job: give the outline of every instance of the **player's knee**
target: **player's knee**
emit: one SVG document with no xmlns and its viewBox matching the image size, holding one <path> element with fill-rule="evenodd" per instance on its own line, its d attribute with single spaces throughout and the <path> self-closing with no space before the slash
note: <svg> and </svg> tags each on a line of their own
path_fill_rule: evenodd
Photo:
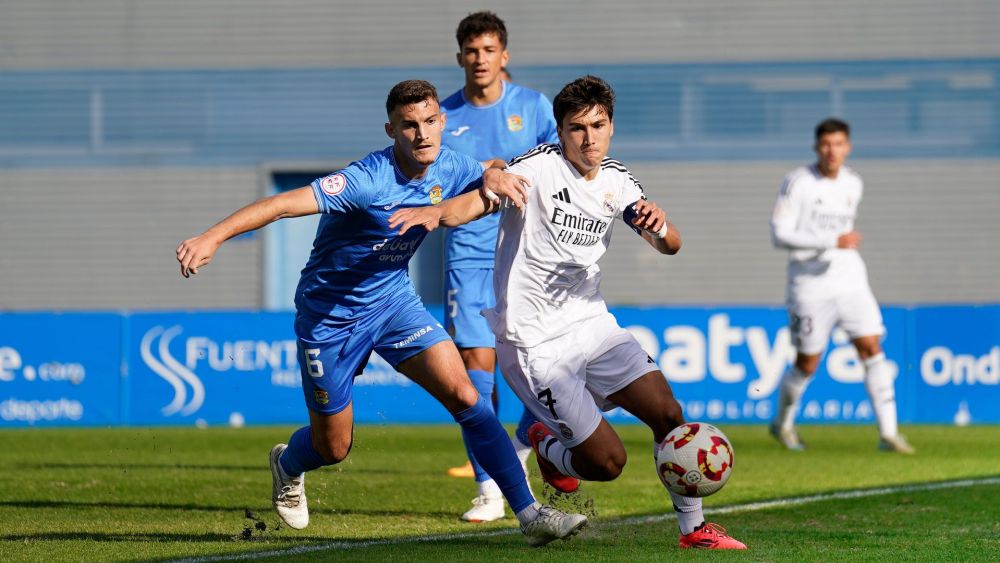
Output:
<svg viewBox="0 0 1000 563">
<path fill-rule="evenodd" d="M 598 474 L 593 480 L 600 481 L 611 481 L 620 476 L 627 461 L 627 455 L 623 449 L 610 452 L 603 461 L 596 469 Z"/>
<path fill-rule="evenodd" d="M 321 438 L 317 439 L 314 434 L 313 446 L 327 464 L 337 464 L 347 458 L 353 446 L 353 440 L 351 436 L 345 438 L 333 437 L 325 439 Z"/>
<path fill-rule="evenodd" d="M 472 407 L 479 401 L 479 393 L 471 383 L 457 386 L 451 391 L 449 400 L 455 407 L 455 412 L 461 411 Z"/>
<path fill-rule="evenodd" d="M 859 356 L 863 361 L 882 353 L 881 344 L 875 339 L 870 340 L 859 340 L 855 342 L 856 347 Z"/>
<path fill-rule="evenodd" d="M 798 370 L 805 375 L 810 376 L 814 374 L 818 368 L 821 356 L 819 355 L 798 355 L 795 361 L 795 365 Z"/>
</svg>

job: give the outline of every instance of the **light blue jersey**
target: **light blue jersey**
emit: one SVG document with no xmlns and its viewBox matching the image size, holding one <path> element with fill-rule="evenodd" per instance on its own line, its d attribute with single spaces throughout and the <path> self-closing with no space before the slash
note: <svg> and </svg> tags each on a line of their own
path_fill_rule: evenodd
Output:
<svg viewBox="0 0 1000 563">
<path fill-rule="evenodd" d="M 309 260 L 302 272 L 295 298 L 298 313 L 317 319 L 352 319 L 363 316 L 377 306 L 391 304 L 393 296 L 416 295 L 408 273 L 408 262 L 426 235 L 425 229 L 410 229 L 402 238 L 388 226 L 388 218 L 396 209 L 434 204 L 480 186 L 483 169 L 478 160 L 444 147 L 423 178 L 410 181 L 397 167 L 391 147 L 375 152 L 331 175 L 315 180 L 311 185 L 322 214 Z"/>
<path fill-rule="evenodd" d="M 505 82 L 501 99 L 487 106 L 476 106 L 467 102 L 462 89 L 456 92 L 441 103 L 441 111 L 448 116 L 442 144 L 481 161 L 496 158 L 511 159 L 542 143 L 558 143 L 552 104 L 539 92 Z M 492 214 L 484 218 L 453 229 L 449 229 L 446 239 L 446 269 L 493 268 L 499 214 Z"/>
</svg>

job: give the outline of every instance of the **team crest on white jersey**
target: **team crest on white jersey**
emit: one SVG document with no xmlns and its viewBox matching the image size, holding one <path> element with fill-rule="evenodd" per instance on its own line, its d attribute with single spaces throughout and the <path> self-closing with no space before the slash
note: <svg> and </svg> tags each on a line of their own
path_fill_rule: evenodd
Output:
<svg viewBox="0 0 1000 563">
<path fill-rule="evenodd" d="M 614 201 L 615 198 L 613 194 L 609 192 L 605 192 L 603 195 L 604 199 L 603 206 L 605 211 L 609 213 L 614 213 L 615 210 Z"/>
<path fill-rule="evenodd" d="M 509 130 L 513 132 L 519 131 L 523 129 L 523 121 L 520 115 L 515 114 L 507 117 L 507 125 Z"/>
<path fill-rule="evenodd" d="M 337 196 L 346 188 L 346 179 L 343 174 L 336 174 L 325 177 L 320 181 L 320 186 L 324 193 L 331 196 Z"/>
<path fill-rule="evenodd" d="M 430 201 L 433 205 L 437 205 L 443 201 L 442 190 L 441 186 L 435 186 L 430 189 L 429 196 Z"/>
</svg>

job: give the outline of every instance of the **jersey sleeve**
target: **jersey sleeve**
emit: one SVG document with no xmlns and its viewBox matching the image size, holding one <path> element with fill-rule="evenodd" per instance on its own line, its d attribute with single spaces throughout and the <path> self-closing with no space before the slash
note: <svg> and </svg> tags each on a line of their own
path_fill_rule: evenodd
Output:
<svg viewBox="0 0 1000 563">
<path fill-rule="evenodd" d="M 544 95 L 539 94 L 538 98 L 536 116 L 536 130 L 538 134 L 536 143 L 541 144 L 550 143 L 554 144 L 559 142 L 556 125 L 553 113 L 553 107 L 550 101 Z"/>
<path fill-rule="evenodd" d="M 373 200 L 376 190 L 374 179 L 368 167 L 361 162 L 356 162 L 333 174 L 314 180 L 311 185 L 321 213 L 333 214 L 338 213 L 344 213 L 367 208 Z"/>
<path fill-rule="evenodd" d="M 836 247 L 838 235 L 834 233 L 826 235 L 820 235 L 801 231 L 797 229 L 802 211 L 801 189 L 796 189 L 795 177 L 787 177 L 782 185 L 772 212 L 771 227 L 772 243 L 777 248 L 792 250 L 823 250 Z"/>
</svg>

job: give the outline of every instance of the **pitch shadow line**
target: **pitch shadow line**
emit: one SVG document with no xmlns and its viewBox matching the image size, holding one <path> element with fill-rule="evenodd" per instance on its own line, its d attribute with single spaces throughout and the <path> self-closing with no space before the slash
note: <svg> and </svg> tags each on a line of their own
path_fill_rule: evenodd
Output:
<svg viewBox="0 0 1000 563">
<path fill-rule="evenodd" d="M 704 509 L 705 515 L 713 515 L 755 511 L 796 506 L 831 500 L 854 499 L 900 493 L 919 492 L 984 485 L 1000 485 L 1000 476 L 929 483 L 843 491 L 805 496 L 754 502 Z M 172 563 L 205 563 L 221 561 L 234 561 L 302 554 L 322 551 L 351 549 L 415 543 L 458 540 L 503 536 L 519 533 L 518 529 L 505 529 L 485 532 L 469 532 L 377 540 L 345 540 L 318 545 L 300 546 L 287 549 L 172 560 Z M 676 518 L 672 512 L 659 515 L 627 518 L 613 521 L 606 521 L 605 525 L 620 526 L 660 522 Z"/>
</svg>

